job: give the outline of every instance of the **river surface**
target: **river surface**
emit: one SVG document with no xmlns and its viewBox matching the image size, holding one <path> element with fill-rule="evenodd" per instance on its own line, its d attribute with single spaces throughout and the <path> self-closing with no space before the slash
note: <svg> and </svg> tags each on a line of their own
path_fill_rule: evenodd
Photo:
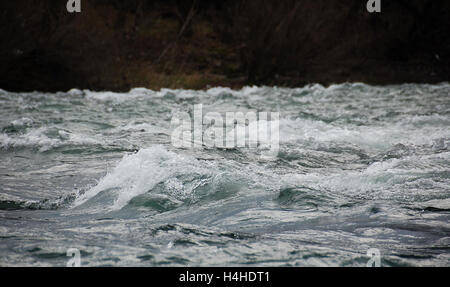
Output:
<svg viewBox="0 0 450 287">
<path fill-rule="evenodd" d="M 58 93 L 11 93 L 0 89 L 0 266 L 67 266 L 67 251 L 72 248 L 79 250 L 81 266 L 365 266 L 370 259 L 367 252 L 372 250 L 382 266 L 450 266 L 450 84 L 375 86 L 356 83 L 329 86 L 311 85 L 302 88 L 246 87 L 240 90 L 213 88 L 206 90 L 160 90 L 134 89 L 127 93 L 97 92 L 74 90 Z M 204 112 L 278 112 L 279 149 L 273 158 L 262 158 L 260 148 L 240 147 L 231 148 L 209 147 L 196 148 L 176 147 L 172 140 L 174 115 L 181 112 L 191 115 L 197 104 L 202 104 Z M 248 120 L 247 129 L 256 128 Z"/>
</svg>

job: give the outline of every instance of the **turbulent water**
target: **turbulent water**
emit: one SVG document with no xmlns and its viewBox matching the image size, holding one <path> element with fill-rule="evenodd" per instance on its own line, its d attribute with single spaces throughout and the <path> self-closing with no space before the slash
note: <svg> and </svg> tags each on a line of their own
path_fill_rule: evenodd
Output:
<svg viewBox="0 0 450 287">
<path fill-rule="evenodd" d="M 367 266 L 369 249 L 379 249 L 382 266 L 450 266 L 450 85 L 405 85 L 377 87 L 360 84 L 343 84 L 327 87 L 314 85 L 293 89 L 270 87 L 247 87 L 240 90 L 217 88 L 202 91 L 133 89 L 128 94 L 72 90 L 66 93 L 12 93 L 0 90 L 0 266 L 66 266 L 68 248 L 81 250 L 81 266 Z M 173 113 L 184 111 L 191 113 L 195 104 L 202 104 L 205 112 L 279 112 L 279 151 L 276 158 L 265 160 L 254 150 L 248 148 L 175 148 L 171 142 Z"/>
</svg>

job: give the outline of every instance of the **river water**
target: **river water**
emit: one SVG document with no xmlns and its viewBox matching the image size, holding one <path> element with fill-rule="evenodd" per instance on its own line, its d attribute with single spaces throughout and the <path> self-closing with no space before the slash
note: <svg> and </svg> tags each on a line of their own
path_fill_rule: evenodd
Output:
<svg viewBox="0 0 450 287">
<path fill-rule="evenodd" d="M 369 260 L 368 249 L 378 250 L 381 266 L 450 266 L 450 84 L 374 86 L 356 83 L 329 86 L 309 85 L 302 88 L 246 87 L 240 90 L 213 88 L 206 90 L 160 90 L 134 89 L 127 93 L 97 92 L 74 90 L 58 93 L 11 93 L 0 89 L 0 266 L 67 266 L 69 248 L 79 249 L 81 266 L 365 266 Z M 202 104 L 205 112 L 278 112 L 279 150 L 274 158 L 264 160 L 258 150 L 245 147 L 229 148 L 180 148 L 172 145 L 173 115 L 181 111 L 191 114 L 197 104 Z"/>
</svg>

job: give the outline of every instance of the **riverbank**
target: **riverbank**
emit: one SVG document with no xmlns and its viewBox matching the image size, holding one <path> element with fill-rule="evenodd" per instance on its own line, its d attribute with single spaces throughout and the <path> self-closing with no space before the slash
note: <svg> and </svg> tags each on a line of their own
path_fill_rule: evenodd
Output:
<svg viewBox="0 0 450 287">
<path fill-rule="evenodd" d="M 73 88 L 97 90 L 128 91 L 131 87 L 203 89 L 208 86 L 225 86 L 237 88 L 246 85 L 300 86 L 311 82 L 325 84 L 348 82 L 365 82 L 370 84 L 421 83 L 436 83 L 450 80 L 450 39 L 448 35 L 450 3 L 446 1 L 384 1 L 381 14 L 370 14 L 365 10 L 366 1 L 349 0 L 332 3 L 328 1 L 264 1 L 155 1 L 133 0 L 128 2 L 95 0 L 82 2 L 82 13 L 68 14 L 65 3 L 56 4 L 52 1 L 19 1 L 2 3 L 0 36 L 4 41 L 0 48 L 0 88 L 12 91 L 65 91 Z"/>
</svg>

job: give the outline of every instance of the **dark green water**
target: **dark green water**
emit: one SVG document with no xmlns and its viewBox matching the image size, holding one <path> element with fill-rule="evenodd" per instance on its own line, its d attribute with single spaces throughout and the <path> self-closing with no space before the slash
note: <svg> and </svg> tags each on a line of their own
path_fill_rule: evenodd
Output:
<svg viewBox="0 0 450 287">
<path fill-rule="evenodd" d="M 373 87 L 361 84 L 343 84 L 326 88 L 316 85 L 295 89 L 250 87 L 237 91 L 218 87 L 207 91 L 135 89 L 125 94 L 91 92 L 74 90 L 57 94 L 0 92 L 0 266 L 65 266 L 68 260 L 65 252 L 70 248 L 80 249 L 82 266 L 365 266 L 368 260 L 367 249 L 376 248 L 381 252 L 381 266 L 450 266 L 450 84 Z M 175 148 L 171 143 L 171 119 L 177 111 L 192 112 L 194 104 L 203 104 L 205 110 L 218 112 L 253 111 L 279 112 L 280 150 L 274 160 L 262 160 L 256 151 L 245 148 L 225 149 L 212 148 L 199 150 Z"/>
</svg>

